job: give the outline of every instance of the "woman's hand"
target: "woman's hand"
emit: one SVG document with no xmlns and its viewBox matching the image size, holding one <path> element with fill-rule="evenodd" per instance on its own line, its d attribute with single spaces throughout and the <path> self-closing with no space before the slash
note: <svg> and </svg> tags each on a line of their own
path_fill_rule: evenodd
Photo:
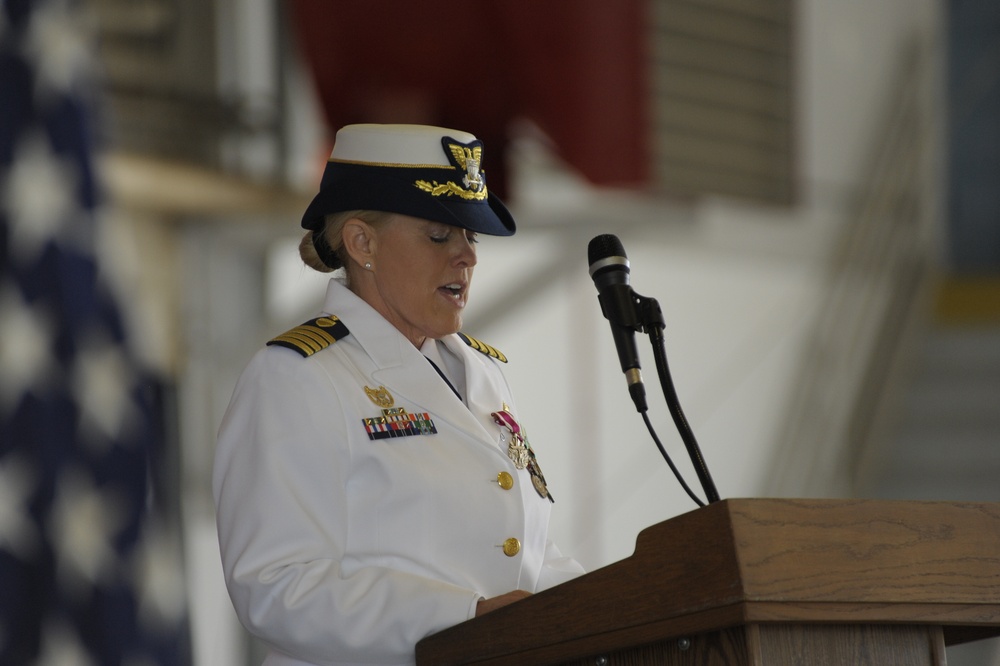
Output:
<svg viewBox="0 0 1000 666">
<path fill-rule="evenodd" d="M 476 612 L 476 617 L 510 604 L 525 598 L 531 596 L 531 593 L 523 590 L 516 590 L 488 599 L 483 599 L 478 602 Z"/>
</svg>

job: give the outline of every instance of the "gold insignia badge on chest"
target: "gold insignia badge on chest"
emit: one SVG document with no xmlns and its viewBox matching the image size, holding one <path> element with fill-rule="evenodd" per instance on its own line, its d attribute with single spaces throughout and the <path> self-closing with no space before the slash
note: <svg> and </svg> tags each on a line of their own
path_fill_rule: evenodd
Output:
<svg viewBox="0 0 1000 666">
<path fill-rule="evenodd" d="M 376 405 L 384 409 L 392 408 L 394 404 L 394 398 L 385 387 L 380 385 L 377 389 L 373 389 L 367 386 L 363 387 L 368 398 Z"/>
<path fill-rule="evenodd" d="M 381 408 L 381 416 L 361 419 L 370 440 L 374 440 L 422 435 L 436 434 L 436 428 L 428 413 L 410 413 L 401 407 L 394 407 L 395 401 L 392 395 L 384 386 L 379 386 L 376 390 L 365 385 L 364 390 L 368 398 L 376 405 Z"/>
</svg>

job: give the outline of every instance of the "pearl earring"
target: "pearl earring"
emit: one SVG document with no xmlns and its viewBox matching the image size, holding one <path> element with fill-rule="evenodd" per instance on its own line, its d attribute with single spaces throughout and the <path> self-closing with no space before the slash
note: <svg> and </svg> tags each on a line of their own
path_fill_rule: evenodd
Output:
<svg viewBox="0 0 1000 666">
<path fill-rule="evenodd" d="M 370 270 L 372 269 L 372 265 L 370 262 L 366 262 L 364 266 L 366 268 L 364 269 Z"/>
</svg>

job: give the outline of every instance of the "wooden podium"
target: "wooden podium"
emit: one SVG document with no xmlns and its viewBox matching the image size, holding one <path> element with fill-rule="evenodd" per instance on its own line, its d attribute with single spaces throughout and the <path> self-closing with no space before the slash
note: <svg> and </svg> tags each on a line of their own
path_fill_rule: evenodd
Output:
<svg viewBox="0 0 1000 666">
<path fill-rule="evenodd" d="M 737 499 L 720 501 L 646 529 L 639 534 L 633 556 L 514 604 L 423 639 L 417 646 L 417 666 L 446 666 L 456 664 L 506 665 L 641 666 L 649 664 L 714 666 L 835 665 L 921 666 L 946 664 L 944 645 L 1000 635 L 1000 504 L 890 501 Z"/>
</svg>

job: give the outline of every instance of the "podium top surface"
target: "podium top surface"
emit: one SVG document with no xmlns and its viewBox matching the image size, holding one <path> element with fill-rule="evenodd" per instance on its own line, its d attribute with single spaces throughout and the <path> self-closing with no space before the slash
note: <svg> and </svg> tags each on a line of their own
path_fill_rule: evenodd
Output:
<svg viewBox="0 0 1000 666">
<path fill-rule="evenodd" d="M 629 641 L 634 644 L 721 629 L 751 622 L 932 624 L 957 627 L 1000 628 L 1000 504 L 904 501 L 772 499 L 735 499 L 718 502 L 645 529 L 637 537 L 634 555 L 574 580 L 425 639 L 417 646 L 418 664 L 471 663 L 456 656 L 471 645 L 487 664 L 490 658 L 580 643 L 580 650 Z"/>
</svg>

